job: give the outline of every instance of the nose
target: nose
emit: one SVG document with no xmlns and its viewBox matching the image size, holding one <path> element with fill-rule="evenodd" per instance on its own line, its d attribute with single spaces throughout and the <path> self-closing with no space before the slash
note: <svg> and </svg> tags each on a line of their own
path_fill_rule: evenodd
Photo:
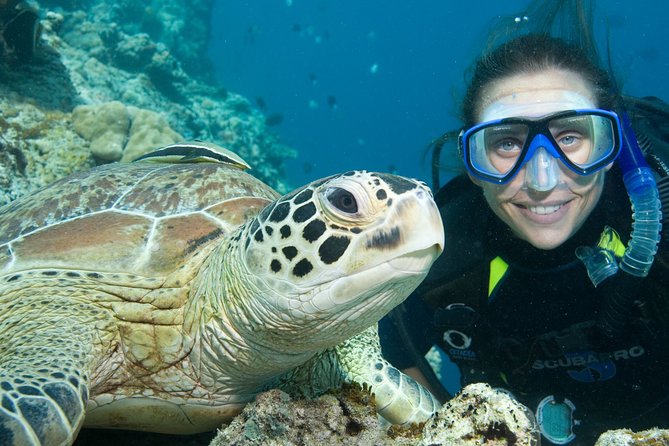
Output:
<svg viewBox="0 0 669 446">
<path fill-rule="evenodd" d="M 560 170 L 556 158 L 547 151 L 545 147 L 542 146 L 537 148 L 531 159 L 527 163 L 525 167 L 525 177 L 524 184 L 527 188 L 542 192 L 546 192 L 554 189 L 557 185 L 559 180 Z"/>
</svg>

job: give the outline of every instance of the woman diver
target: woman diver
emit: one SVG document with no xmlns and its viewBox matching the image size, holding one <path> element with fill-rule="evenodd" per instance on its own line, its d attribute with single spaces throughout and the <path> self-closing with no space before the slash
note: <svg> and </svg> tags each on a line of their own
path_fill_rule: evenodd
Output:
<svg viewBox="0 0 669 446">
<path fill-rule="evenodd" d="M 661 238 L 660 186 L 665 188 L 666 166 L 653 154 L 642 155 L 623 100 L 609 76 L 580 46 L 543 34 L 527 34 L 504 43 L 477 61 L 462 107 L 464 127 L 459 136 L 459 151 L 467 173 L 453 179 L 437 193 L 446 233 L 446 249 L 423 284 L 409 299 L 380 323 L 380 335 L 385 358 L 424 385 L 443 400 L 449 398 L 423 356 L 435 346 L 459 367 L 461 385 L 482 381 L 508 390 L 535 413 L 546 444 L 592 444 L 603 431 L 618 428 L 644 429 L 669 426 L 669 253 Z"/>
</svg>

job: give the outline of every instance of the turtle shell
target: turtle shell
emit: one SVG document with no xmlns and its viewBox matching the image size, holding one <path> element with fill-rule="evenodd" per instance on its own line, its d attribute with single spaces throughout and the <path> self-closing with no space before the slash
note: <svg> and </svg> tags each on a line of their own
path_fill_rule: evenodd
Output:
<svg viewBox="0 0 669 446">
<path fill-rule="evenodd" d="M 216 239 L 225 236 L 279 196 L 275 191 L 249 174 L 224 163 L 132 163 L 107 165 L 66 178 L 34 194 L 19 199 L 0 209 L 0 266 L 3 274 L 35 269 L 66 269 L 106 272 L 130 273 L 150 277 L 165 276 L 186 262 L 196 252 Z"/>
</svg>

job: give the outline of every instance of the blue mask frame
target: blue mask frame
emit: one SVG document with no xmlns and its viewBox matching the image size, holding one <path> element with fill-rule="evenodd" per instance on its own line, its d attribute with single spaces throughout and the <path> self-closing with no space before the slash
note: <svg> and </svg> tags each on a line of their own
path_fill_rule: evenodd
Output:
<svg viewBox="0 0 669 446">
<path fill-rule="evenodd" d="M 507 118 L 480 123 L 461 133 L 459 140 L 459 148 L 467 169 L 470 174 L 476 178 L 493 183 L 504 184 L 513 179 L 520 169 L 532 158 L 539 147 L 543 147 L 550 155 L 560 160 L 571 170 L 580 175 L 591 175 L 614 161 L 619 154 L 621 149 L 622 131 L 619 117 L 615 112 L 599 109 L 580 109 L 557 112 L 538 118 L 525 118 L 517 117 Z M 550 121 L 557 119 L 581 115 L 593 115 L 605 117 L 612 123 L 614 148 L 607 155 L 586 167 L 580 166 L 571 162 L 558 145 L 548 127 Z M 513 168 L 504 174 L 487 173 L 475 167 L 472 161 L 470 141 L 473 135 L 483 129 L 504 124 L 520 124 L 528 126 L 528 133 L 517 161 Z"/>
</svg>

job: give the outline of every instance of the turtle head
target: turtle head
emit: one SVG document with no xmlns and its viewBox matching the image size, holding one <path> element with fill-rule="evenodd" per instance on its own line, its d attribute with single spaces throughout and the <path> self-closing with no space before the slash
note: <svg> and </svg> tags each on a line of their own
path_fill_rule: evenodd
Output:
<svg viewBox="0 0 669 446">
<path fill-rule="evenodd" d="M 247 224 L 243 232 L 240 255 L 255 295 L 245 298 L 245 305 L 252 306 L 244 313 L 255 312 L 256 332 L 263 327 L 270 333 L 284 332 L 289 328 L 300 332 L 302 341 L 292 337 L 289 345 L 298 348 L 301 341 L 325 347 L 334 345 L 372 325 L 407 297 L 419 284 L 443 249 L 444 235 L 440 215 L 429 188 L 421 182 L 393 175 L 360 171 L 353 171 L 314 182 L 278 199 Z M 274 343 L 280 343 L 282 339 L 270 339 Z"/>
</svg>

